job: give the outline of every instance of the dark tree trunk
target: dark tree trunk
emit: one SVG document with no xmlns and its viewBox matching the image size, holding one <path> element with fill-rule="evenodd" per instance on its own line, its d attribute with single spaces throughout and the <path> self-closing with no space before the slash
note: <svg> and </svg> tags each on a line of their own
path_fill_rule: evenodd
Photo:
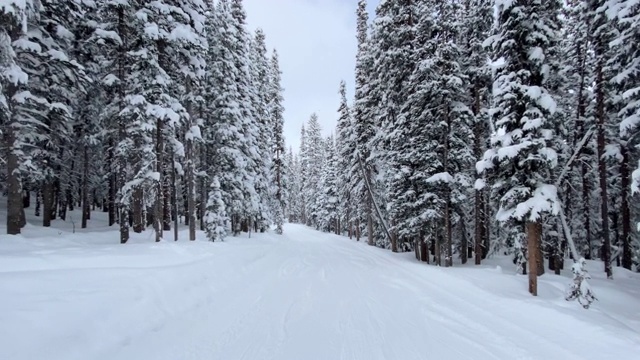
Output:
<svg viewBox="0 0 640 360">
<path fill-rule="evenodd" d="M 141 233 L 144 229 L 144 221 L 143 210 L 144 206 L 143 201 L 143 190 L 140 186 L 136 186 L 133 190 L 132 199 L 132 217 L 131 221 L 133 230 L 136 233 Z"/>
<path fill-rule="evenodd" d="M 120 238 L 120 243 L 125 244 L 129 239 L 129 209 L 122 199 L 116 205 L 116 200 L 117 188 L 123 189 L 126 180 L 127 172 L 126 172 L 128 160 L 127 154 L 119 154 L 117 161 L 117 172 L 113 172 L 113 186 L 110 190 L 109 199 L 110 203 L 109 214 L 114 211 L 114 222 L 116 210 L 119 216 L 118 220 L 119 224 Z M 127 46 L 125 42 L 126 37 L 124 13 L 123 7 L 118 7 L 118 26 L 119 36 L 124 40 L 120 42 L 118 49 L 117 60 L 118 67 L 117 70 L 119 79 L 125 79 L 126 73 L 126 56 Z M 127 139 L 126 124 L 125 119 L 119 117 L 118 122 L 118 140 L 121 142 Z M 118 88 L 118 93 L 122 103 L 125 97 L 125 84 L 121 83 Z M 112 145 L 112 149 L 115 155 L 115 150 Z"/>
<path fill-rule="evenodd" d="M 392 252 L 397 253 L 398 251 L 398 239 L 397 232 L 395 229 L 395 224 L 396 223 L 392 222 L 391 239 L 391 248 Z"/>
<path fill-rule="evenodd" d="M 7 234 L 12 235 L 16 235 L 21 233 L 22 223 L 21 214 L 23 211 L 23 204 L 21 184 L 21 178 L 19 170 L 19 161 L 18 157 L 11 147 L 16 141 L 13 126 L 4 126 L 4 142 L 6 150 L 7 192 Z M 16 93 L 12 85 L 8 85 L 9 89 L 8 93 Z"/>
<path fill-rule="evenodd" d="M 160 119 L 157 120 L 156 135 L 156 170 L 160 177 L 157 181 L 156 187 L 157 191 L 155 204 L 154 219 L 155 241 L 160 242 L 163 237 L 164 207 L 163 169 L 163 155 L 164 151 L 163 136 L 163 121 Z"/>
<path fill-rule="evenodd" d="M 89 154 L 88 147 L 86 144 L 83 148 L 83 167 L 82 182 L 81 191 L 82 209 L 82 213 L 81 228 L 87 228 L 88 222 L 90 215 L 91 209 L 90 211 L 89 190 Z"/>
<path fill-rule="evenodd" d="M 369 194 L 367 198 L 368 199 L 366 207 L 367 211 L 367 227 L 368 245 L 373 246 L 375 245 L 373 233 L 373 223 L 372 206 L 372 202 L 373 200 L 370 193 Z M 369 176 L 369 174 L 366 175 Z"/>
<path fill-rule="evenodd" d="M 28 185 L 23 184 L 22 196 L 23 202 L 23 209 L 26 209 L 30 207 L 31 194 Z"/>
<path fill-rule="evenodd" d="M 109 187 L 107 203 L 108 221 L 109 227 L 116 223 L 116 203 L 117 185 L 116 178 L 117 174 L 114 170 L 115 167 L 113 165 L 115 162 L 114 153 L 114 149 L 115 143 L 111 138 L 110 143 L 108 154 L 108 163 L 110 175 L 109 176 Z"/>
<path fill-rule="evenodd" d="M 51 180 L 45 179 L 42 183 L 42 194 L 43 216 L 43 227 L 50 227 L 53 219 L 54 195 L 54 186 Z"/>
<path fill-rule="evenodd" d="M 193 137 L 185 139 L 186 144 L 185 149 L 185 160 L 186 166 L 184 180 L 185 178 L 187 193 L 187 215 L 189 227 L 189 241 L 196 241 L 196 179 L 195 175 L 196 171 L 195 166 L 195 146 Z M 193 105 L 191 101 L 188 101 L 187 106 L 187 111 L 190 115 L 190 119 L 194 117 Z M 191 93 L 191 79 L 187 77 L 186 84 L 187 92 Z M 188 131 L 191 131 L 191 127 L 195 125 L 190 122 Z"/>
<path fill-rule="evenodd" d="M 36 217 L 40 216 L 41 208 L 41 206 L 42 192 L 40 188 L 36 193 L 36 202 L 34 214 Z"/>
<path fill-rule="evenodd" d="M 621 197 L 622 245 L 622 258 L 621 263 L 622 267 L 631 270 L 633 263 L 632 259 L 631 238 L 631 217 L 629 201 L 630 178 L 629 161 L 629 153 L 626 142 L 620 146 L 623 160 L 620 166 L 621 180 Z"/>
<path fill-rule="evenodd" d="M 604 270 L 608 278 L 613 278 L 613 274 L 611 264 L 611 247 L 609 229 L 608 203 L 607 174 L 607 167 L 604 156 L 606 141 L 605 128 L 606 124 L 605 101 L 605 91 L 606 81 L 604 77 L 604 56 L 606 44 L 600 40 L 596 42 L 596 58 L 598 58 L 595 71 L 596 75 L 595 88 L 595 98 L 597 129 L 597 150 L 598 166 L 601 204 L 600 208 L 601 212 L 602 236 L 602 257 L 604 264 Z"/>
<path fill-rule="evenodd" d="M 424 237 L 421 236 L 419 241 L 420 253 L 420 260 L 423 262 L 429 262 L 429 255 L 427 243 L 424 238 Z"/>
<path fill-rule="evenodd" d="M 537 276 L 540 260 L 538 257 L 540 253 L 541 237 L 541 222 L 527 222 L 527 241 L 528 247 L 527 252 L 529 255 L 528 263 L 529 267 L 529 291 L 533 296 L 537 296 Z"/>
</svg>

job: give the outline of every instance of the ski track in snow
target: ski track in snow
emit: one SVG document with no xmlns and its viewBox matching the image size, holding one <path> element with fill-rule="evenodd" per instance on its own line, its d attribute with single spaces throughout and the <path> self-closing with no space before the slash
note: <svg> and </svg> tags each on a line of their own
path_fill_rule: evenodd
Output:
<svg viewBox="0 0 640 360">
<path fill-rule="evenodd" d="M 284 236 L 260 234 L 251 239 L 242 238 L 219 244 L 169 244 L 170 249 L 193 260 L 166 266 L 160 263 L 143 266 L 133 254 L 128 267 L 96 263 L 94 267 L 81 261 L 59 268 L 62 262 L 47 264 L 47 257 L 57 251 L 37 250 L 42 262 L 33 270 L 25 269 L 14 271 L 5 265 L 0 270 L 0 359 L 84 359 L 109 360 L 144 359 L 165 360 L 239 359 L 330 360 L 497 359 L 514 360 L 631 359 L 640 354 L 640 334 L 631 327 L 598 324 L 597 319 L 606 318 L 620 322 L 610 315 L 580 309 L 580 318 L 549 304 L 548 300 L 504 297 L 474 283 L 456 268 L 443 269 L 410 261 L 405 254 L 398 255 L 333 235 L 320 233 L 299 225 L 287 224 Z M 193 254 L 205 248 L 211 252 Z M 37 288 L 49 282 L 51 287 Z M 196 250 L 183 249 L 198 245 Z"/>
</svg>

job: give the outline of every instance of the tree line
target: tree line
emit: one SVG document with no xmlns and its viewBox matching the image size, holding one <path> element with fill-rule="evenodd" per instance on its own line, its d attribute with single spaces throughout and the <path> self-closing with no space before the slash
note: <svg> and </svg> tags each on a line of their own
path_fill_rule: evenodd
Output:
<svg viewBox="0 0 640 360">
<path fill-rule="evenodd" d="M 246 14 L 241 0 L 208 1 L 200 0 L 104 0 L 36 0 L 14 1 L 1 0 L 0 5 L 0 127 L 2 142 L 0 186 L 7 199 L 7 234 L 19 234 L 26 222 L 25 209 L 32 208 L 46 227 L 56 218 L 66 219 L 68 210 L 82 209 L 81 228 L 87 227 L 93 210 L 107 212 L 109 225 L 118 225 L 121 244 L 128 241 L 130 231 L 140 232 L 151 226 L 160 242 L 164 232 L 181 222 L 189 226 L 189 239 L 195 240 L 197 227 L 204 230 L 211 241 L 219 240 L 228 232 L 263 231 L 273 224 L 282 232 L 284 196 L 283 92 L 277 52 L 268 53 L 262 29 L 250 35 L 246 26 Z"/>
<path fill-rule="evenodd" d="M 365 0 L 359 0 L 357 10 L 357 50 L 354 97 L 349 103 L 344 82 L 339 86 L 341 99 L 337 126 L 332 137 L 323 140 L 315 114 L 302 130 L 300 151 L 286 155 L 293 189 L 287 201 L 287 219 L 355 238 L 366 237 L 369 244 L 397 251 L 415 251 L 417 259 L 446 266 L 472 259 L 477 264 L 491 254 L 511 254 L 519 268 L 530 275 L 530 292 L 536 295 L 536 278 L 548 268 L 559 274 L 566 258 L 602 259 L 607 277 L 613 277 L 613 265 L 638 269 L 640 246 L 636 229 L 638 208 L 632 197 L 637 190 L 638 126 L 640 119 L 640 7 L 631 0 L 448 0 L 381 0 L 370 23 Z M 575 244 L 575 253 L 570 254 L 571 244 Z"/>
</svg>

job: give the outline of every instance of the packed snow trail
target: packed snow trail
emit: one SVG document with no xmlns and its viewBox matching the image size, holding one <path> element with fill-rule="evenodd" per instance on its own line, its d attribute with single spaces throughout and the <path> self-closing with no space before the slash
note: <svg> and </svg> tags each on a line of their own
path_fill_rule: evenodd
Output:
<svg viewBox="0 0 640 360">
<path fill-rule="evenodd" d="M 480 287 L 463 275 L 471 271 L 490 273 L 492 269 L 441 269 L 412 261 L 409 254 L 394 254 L 337 236 L 320 233 L 299 225 L 287 225 L 283 236 L 260 234 L 215 244 L 205 242 L 115 245 L 93 255 L 88 248 L 80 246 L 62 254 L 50 249 L 33 251 L 41 257 L 16 270 L 19 263 L 0 265 L 0 359 L 187 360 L 236 359 L 324 360 L 499 359 L 586 360 L 631 359 L 640 354 L 640 336 L 636 330 L 615 322 L 599 323 L 604 316 L 596 311 L 577 309 L 576 303 L 566 303 L 566 308 L 560 308 L 540 299 L 505 296 Z M 78 258 L 68 257 L 69 251 L 77 253 Z"/>
</svg>

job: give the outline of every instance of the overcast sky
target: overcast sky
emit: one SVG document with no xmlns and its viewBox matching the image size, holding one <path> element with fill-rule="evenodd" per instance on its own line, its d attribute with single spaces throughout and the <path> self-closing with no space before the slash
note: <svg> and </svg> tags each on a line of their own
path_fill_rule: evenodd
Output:
<svg viewBox="0 0 640 360">
<path fill-rule="evenodd" d="M 264 30 L 267 40 L 267 46 L 271 49 L 276 48 L 279 54 L 280 66 L 283 73 L 282 85 L 285 89 L 284 95 L 285 117 L 284 133 L 287 146 L 293 146 L 295 153 L 299 147 L 300 129 L 313 112 L 317 113 L 325 136 L 329 135 L 335 128 L 339 103 L 339 82 L 344 79 L 347 83 L 347 93 L 350 102 L 353 95 L 356 46 L 356 14 L 357 0 L 244 0 L 248 24 L 251 31 L 259 27 Z M 378 0 L 369 0 L 368 5 L 371 19 Z"/>
</svg>

